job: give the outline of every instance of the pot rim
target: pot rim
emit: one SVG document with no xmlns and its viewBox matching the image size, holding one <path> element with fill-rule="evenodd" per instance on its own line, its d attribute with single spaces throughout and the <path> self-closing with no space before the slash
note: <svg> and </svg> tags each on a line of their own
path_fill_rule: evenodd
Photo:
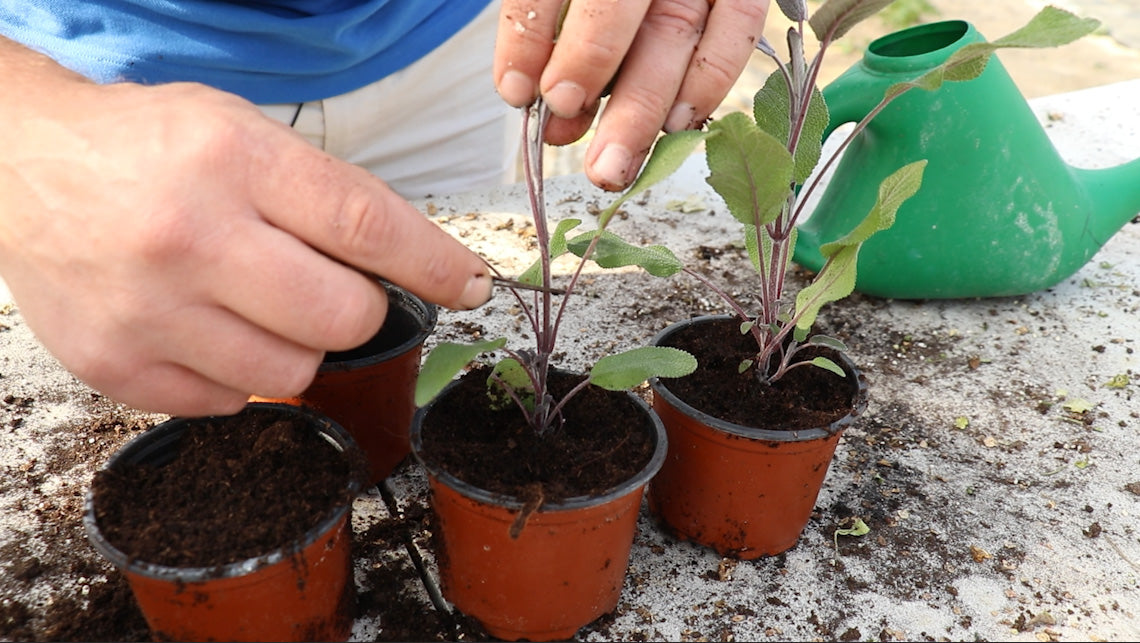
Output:
<svg viewBox="0 0 1140 643">
<path fill-rule="evenodd" d="M 438 320 L 438 307 L 425 301 L 406 290 L 389 282 L 381 280 L 389 300 L 389 307 L 397 307 L 410 313 L 416 320 L 419 327 L 417 331 L 398 345 L 385 350 L 350 359 L 336 359 L 337 352 L 327 353 L 318 369 L 321 373 L 335 371 L 356 370 L 378 363 L 392 360 L 423 344 L 429 335 L 433 332 Z M 339 353 L 355 352 L 353 348 Z"/>
<path fill-rule="evenodd" d="M 654 395 L 660 395 L 671 405 L 683 413 L 712 428 L 747 439 L 786 442 L 797 442 L 832 436 L 846 429 L 866 408 L 868 400 L 868 384 L 865 376 L 846 353 L 838 352 L 840 366 L 853 380 L 855 388 L 851 410 L 848 414 L 827 426 L 800 430 L 776 430 L 738 424 L 715 417 L 688 404 L 668 389 L 667 384 L 660 378 L 655 377 L 648 380 Z M 698 324 L 735 319 L 735 315 L 723 314 L 697 316 L 672 323 L 653 337 L 651 344 L 659 347 L 665 339 L 682 328 Z"/>
<path fill-rule="evenodd" d="M 604 493 L 596 496 L 577 496 L 553 503 L 543 503 L 540 508 L 541 513 L 567 512 L 605 504 L 634 492 L 649 482 L 661 468 L 667 455 L 667 440 L 665 428 L 661 420 L 646 401 L 631 391 L 624 392 L 644 415 L 651 421 L 656 442 L 654 451 L 648 463 L 634 476 Z M 501 506 L 509 510 L 521 510 L 525 505 L 524 501 L 515 496 L 492 492 L 468 483 L 425 461 L 421 454 L 422 446 L 422 423 L 428 412 L 446 393 L 457 385 L 458 380 L 453 380 L 431 401 L 416 410 L 411 427 L 411 450 L 414 457 L 429 474 L 464 496 L 481 503 Z"/>
<path fill-rule="evenodd" d="M 312 545 L 345 518 L 352 506 L 351 502 L 346 503 L 303 535 L 298 541 L 277 548 L 265 554 L 226 564 L 206 567 L 176 567 L 133 559 L 106 540 L 96 521 L 93 489 L 89 486 L 85 496 L 83 522 L 89 540 L 95 549 L 119 569 L 142 576 L 169 582 L 195 583 L 240 577 L 288 559 Z M 158 449 L 165 450 L 174 445 L 190 424 L 219 418 L 225 416 L 207 416 L 203 417 L 173 417 L 133 438 L 119 448 L 100 469 L 109 469 L 121 462 L 129 462 Z M 240 413 L 250 409 L 269 409 L 306 417 L 329 443 L 342 452 L 358 448 L 350 434 L 337 423 L 320 413 L 307 408 L 284 403 L 268 402 L 250 402 Z M 353 477 L 349 482 L 348 490 L 354 497 L 361 489 L 362 483 Z"/>
</svg>

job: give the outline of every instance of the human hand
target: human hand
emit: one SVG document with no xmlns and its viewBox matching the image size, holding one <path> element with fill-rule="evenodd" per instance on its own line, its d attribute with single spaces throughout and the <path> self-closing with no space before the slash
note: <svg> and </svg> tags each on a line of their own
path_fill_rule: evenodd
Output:
<svg viewBox="0 0 1140 643">
<path fill-rule="evenodd" d="M 572 0 L 556 43 L 554 37 L 562 0 L 503 0 L 496 46 L 494 76 L 499 93 L 511 106 L 526 107 L 541 93 L 554 115 L 545 133 L 545 141 L 558 146 L 575 141 L 587 131 L 599 108 L 601 95 L 613 79 L 612 91 L 585 155 L 585 174 L 595 185 L 612 191 L 626 188 L 636 176 L 658 132 L 699 128 L 725 97 L 745 66 L 762 33 L 769 0 Z"/>
<path fill-rule="evenodd" d="M 136 408 L 179 415 L 227 414 L 238 411 L 252 394 L 273 398 L 294 397 L 308 386 L 326 351 L 350 349 L 368 340 L 380 327 L 388 306 L 381 286 L 364 272 L 378 274 L 427 300 L 454 308 L 474 308 L 490 298 L 490 278 L 486 264 L 366 171 L 326 155 L 243 99 L 199 85 L 177 84 L 150 87 L 128 84 L 99 86 L 84 82 L 54 90 L 52 101 L 21 93 L 22 104 L 0 102 L 0 117 L 18 125 L 0 133 L 0 270 L 30 328 L 66 368 L 97 390 Z"/>
</svg>

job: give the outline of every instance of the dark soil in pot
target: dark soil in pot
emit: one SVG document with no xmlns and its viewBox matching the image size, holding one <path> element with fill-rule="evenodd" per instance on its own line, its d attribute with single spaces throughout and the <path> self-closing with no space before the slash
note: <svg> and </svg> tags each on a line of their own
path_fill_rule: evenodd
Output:
<svg viewBox="0 0 1140 643">
<path fill-rule="evenodd" d="M 363 461 L 350 462 L 299 419 L 270 413 L 250 412 L 202 423 L 183 435 L 177 458 L 163 467 L 127 465 L 117 471 L 99 470 L 91 483 L 99 510 L 97 519 L 107 539 L 130 557 L 164 565 L 210 567 L 258 556 L 301 537 L 345 502 L 349 478 L 362 476 Z"/>
<path fill-rule="evenodd" d="M 751 367 L 742 374 L 738 368 L 743 360 L 756 354 L 757 344 L 751 335 L 740 333 L 738 319 L 728 319 L 682 329 L 669 336 L 663 344 L 687 351 L 697 358 L 700 367 L 689 376 L 666 380 L 668 390 L 693 407 L 722 420 L 745 426 L 761 426 L 775 430 L 797 430 L 827 426 L 851 412 L 851 385 L 842 378 L 822 368 L 811 366 L 793 368 L 773 384 L 760 383 Z M 805 348 L 794 356 L 795 361 L 807 361 L 818 355 L 829 356 L 833 349 L 812 346 Z"/>
<path fill-rule="evenodd" d="M 643 469 L 652 457 L 655 447 L 652 430 L 627 425 L 632 403 L 625 392 L 613 392 L 591 386 L 576 394 L 563 410 L 562 423 L 541 436 L 528 425 L 513 403 L 500 410 L 491 409 L 487 402 L 486 381 L 488 369 L 478 366 L 462 376 L 447 404 L 433 409 L 431 424 L 423 428 L 423 456 L 458 479 L 488 491 L 523 498 L 533 498 L 535 482 L 541 484 L 543 501 L 554 502 L 573 497 L 598 495 L 627 481 Z M 557 400 L 585 376 L 551 371 L 550 387 Z"/>
</svg>

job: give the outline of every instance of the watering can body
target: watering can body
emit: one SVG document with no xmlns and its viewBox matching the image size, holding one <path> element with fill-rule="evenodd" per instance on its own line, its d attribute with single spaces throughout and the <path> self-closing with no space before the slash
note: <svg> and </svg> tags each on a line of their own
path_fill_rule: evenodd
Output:
<svg viewBox="0 0 1140 643">
<path fill-rule="evenodd" d="M 850 142 L 811 215 L 800 226 L 794 261 L 816 271 L 824 265 L 818 246 L 839 238 L 855 227 L 876 202 L 880 181 L 904 165 L 925 158 L 928 162 L 921 189 L 899 208 L 894 226 L 871 237 L 860 250 L 855 289 L 870 295 L 904 299 L 958 298 L 1018 295 L 1047 288 L 1072 275 L 1093 257 L 1099 248 L 1140 210 L 1140 159 L 1114 168 L 1093 170 L 1071 167 L 1061 158 L 1039 121 L 995 55 L 991 57 L 985 71 L 975 80 L 945 83 L 935 91 L 913 89 L 896 98 Z M 872 42 L 862 60 L 822 90 L 831 114 L 828 134 L 843 123 L 858 122 L 879 104 L 888 86 L 920 77 L 967 43 L 984 41 L 971 24 L 961 21 L 944 21 L 899 31 Z"/>
</svg>

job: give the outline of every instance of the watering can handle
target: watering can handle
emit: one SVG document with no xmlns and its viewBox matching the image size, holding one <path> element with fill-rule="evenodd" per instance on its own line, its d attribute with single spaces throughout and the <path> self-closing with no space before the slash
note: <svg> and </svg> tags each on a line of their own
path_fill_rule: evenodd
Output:
<svg viewBox="0 0 1140 643">
<path fill-rule="evenodd" d="M 836 128 L 846 123 L 861 121 L 880 103 L 888 88 L 899 81 L 895 78 L 870 73 L 860 64 L 856 64 L 834 80 L 822 90 L 829 114 L 829 122 L 823 134 L 823 140 L 827 139 Z"/>
</svg>

